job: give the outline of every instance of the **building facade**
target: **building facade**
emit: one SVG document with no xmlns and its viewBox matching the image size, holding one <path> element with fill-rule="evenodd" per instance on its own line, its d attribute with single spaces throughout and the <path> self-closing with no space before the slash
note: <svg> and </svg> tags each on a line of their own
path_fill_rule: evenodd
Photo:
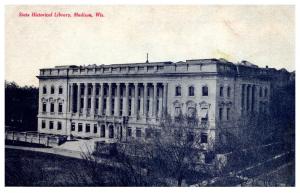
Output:
<svg viewBox="0 0 300 193">
<path fill-rule="evenodd" d="M 38 131 L 42 133 L 48 133 L 86 137 L 94 137 L 107 140 L 120 140 L 125 141 L 134 138 L 146 139 L 153 137 L 148 129 L 149 125 L 158 125 L 162 117 L 168 113 L 174 118 L 181 113 L 188 115 L 196 115 L 199 120 L 199 129 L 201 133 L 201 143 L 206 144 L 217 142 L 219 131 L 224 128 L 229 129 L 233 127 L 233 123 L 246 117 L 250 114 L 256 114 L 268 111 L 268 106 L 270 99 L 271 87 L 270 68 L 260 68 L 246 61 L 236 64 L 220 59 L 200 59 L 198 60 L 187 60 L 183 62 L 165 62 L 101 65 L 75 66 L 58 66 L 54 68 L 40 69 L 39 80 L 39 98 Z"/>
</svg>

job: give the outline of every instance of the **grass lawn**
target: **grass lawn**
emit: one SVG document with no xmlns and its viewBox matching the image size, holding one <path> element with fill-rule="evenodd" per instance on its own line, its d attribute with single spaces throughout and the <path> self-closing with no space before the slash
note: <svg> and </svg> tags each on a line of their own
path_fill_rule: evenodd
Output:
<svg viewBox="0 0 300 193">
<path fill-rule="evenodd" d="M 5 149 L 5 185 L 8 186 L 93 186 L 93 182 L 90 178 L 87 171 L 86 166 L 86 162 L 83 160 L 50 154 L 45 153 L 28 151 L 12 149 Z M 110 169 L 102 166 L 102 172 L 106 172 Z"/>
</svg>

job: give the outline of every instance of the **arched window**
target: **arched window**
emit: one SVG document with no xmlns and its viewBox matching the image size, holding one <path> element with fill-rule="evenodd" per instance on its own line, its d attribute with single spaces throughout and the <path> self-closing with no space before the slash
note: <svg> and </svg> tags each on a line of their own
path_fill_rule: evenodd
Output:
<svg viewBox="0 0 300 193">
<path fill-rule="evenodd" d="M 54 94 L 55 90 L 54 86 L 51 86 L 51 94 Z"/>
<path fill-rule="evenodd" d="M 265 87 L 264 96 L 267 97 L 268 93 L 268 89 L 266 88 Z"/>
<path fill-rule="evenodd" d="M 175 96 L 181 96 L 181 86 L 176 86 L 175 91 Z"/>
<path fill-rule="evenodd" d="M 222 97 L 223 97 L 223 86 L 221 86 L 220 89 L 219 96 Z"/>
<path fill-rule="evenodd" d="M 231 87 L 228 86 L 227 89 L 227 97 L 230 97 L 231 95 Z"/>
<path fill-rule="evenodd" d="M 190 86 L 188 90 L 189 96 L 194 96 L 194 87 L 192 86 Z"/>
<path fill-rule="evenodd" d="M 43 86 L 43 94 L 46 94 L 47 92 L 47 87 L 45 86 Z"/>
<path fill-rule="evenodd" d="M 202 89 L 202 96 L 208 96 L 208 87 L 207 86 L 203 86 Z"/>
</svg>

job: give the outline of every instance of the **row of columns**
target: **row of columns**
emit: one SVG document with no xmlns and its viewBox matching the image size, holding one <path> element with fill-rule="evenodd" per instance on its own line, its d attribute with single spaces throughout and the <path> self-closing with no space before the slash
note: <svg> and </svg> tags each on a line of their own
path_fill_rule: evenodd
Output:
<svg viewBox="0 0 300 193">
<path fill-rule="evenodd" d="M 110 116 L 112 115 L 112 109 L 114 116 L 120 116 L 120 109 L 122 108 L 122 116 L 129 116 L 129 108 L 131 116 L 136 116 L 141 114 L 142 109 L 142 116 L 155 116 L 165 114 L 167 111 L 167 83 L 70 83 L 69 104 L 69 112 L 75 112 L 85 114 L 83 113 L 89 114 L 89 110 L 90 108 L 90 114 L 94 114 L 103 115 L 105 110 L 105 115 Z M 81 89 L 84 84 L 84 98 L 80 97 L 82 96 Z M 91 86 L 91 97 L 89 97 L 88 93 L 90 84 Z M 98 110 L 96 113 L 96 100 L 98 97 Z M 96 91 L 97 85 L 99 90 L 98 96 L 96 95 Z M 157 112 L 157 102 L 159 102 L 159 112 Z M 83 110 L 81 113 L 81 105 L 83 99 Z M 134 87 L 131 91 L 131 96 L 129 96 L 130 88 Z M 138 102 L 140 105 L 140 112 L 138 112 Z M 121 107 L 120 100 L 122 99 L 123 106 Z M 122 97 L 120 92 L 122 88 L 123 93 Z M 105 89 L 106 87 L 106 96 L 104 96 Z M 90 99 L 91 105 L 88 109 Z M 74 103 L 77 102 L 76 109 Z M 141 92 L 139 97 L 139 88 Z M 112 100 L 114 101 L 114 105 L 112 105 Z M 114 96 L 113 94 L 112 89 L 114 89 Z M 157 92 L 158 87 L 160 92 Z M 135 91 L 133 96 L 132 91 Z M 149 102 L 149 108 L 147 105 Z M 150 112 L 152 114 L 147 114 Z M 106 101 L 106 104 L 103 103 Z M 147 92 L 151 92 L 151 94 Z M 76 92 L 77 87 L 77 94 Z M 131 104 L 130 106 L 129 101 Z"/>
<path fill-rule="evenodd" d="M 257 88 L 255 85 L 243 84 L 242 83 L 241 96 L 241 109 L 242 113 L 248 112 L 252 112 L 257 110 L 257 106 L 258 96 Z"/>
</svg>

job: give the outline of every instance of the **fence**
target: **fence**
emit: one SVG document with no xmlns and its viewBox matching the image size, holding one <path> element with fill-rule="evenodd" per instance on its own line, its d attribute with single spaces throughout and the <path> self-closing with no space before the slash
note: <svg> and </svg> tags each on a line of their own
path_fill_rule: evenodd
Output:
<svg viewBox="0 0 300 193">
<path fill-rule="evenodd" d="M 33 144 L 38 144 L 43 145 L 49 147 L 56 146 L 61 144 L 67 140 L 67 136 L 61 135 L 57 135 L 49 134 L 34 132 L 24 132 L 10 131 L 6 131 L 5 134 L 5 140 L 16 142 L 23 142 Z"/>
</svg>

